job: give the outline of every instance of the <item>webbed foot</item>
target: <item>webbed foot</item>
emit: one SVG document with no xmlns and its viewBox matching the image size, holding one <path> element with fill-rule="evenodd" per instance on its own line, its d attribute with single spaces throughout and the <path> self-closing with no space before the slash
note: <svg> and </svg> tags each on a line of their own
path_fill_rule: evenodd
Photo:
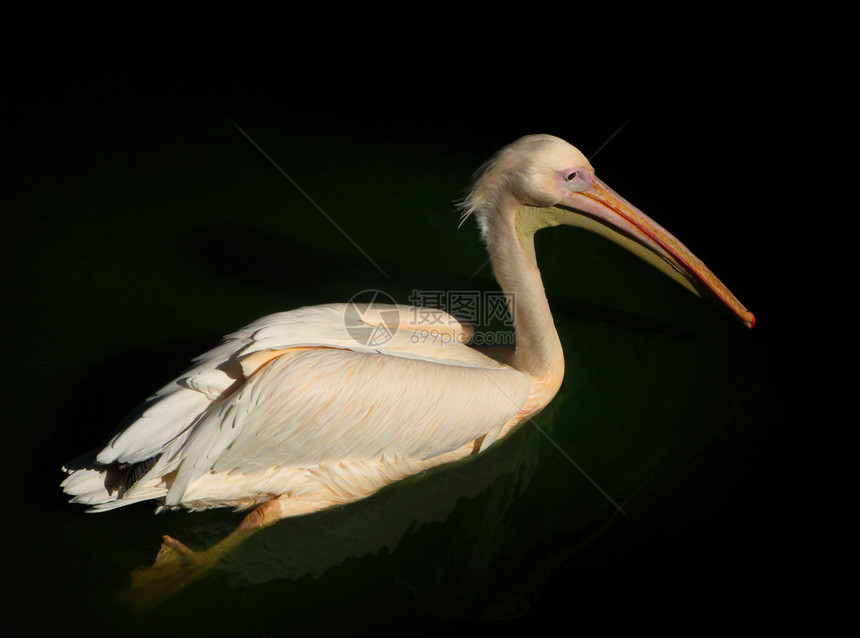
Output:
<svg viewBox="0 0 860 638">
<path fill-rule="evenodd" d="M 154 607 L 171 597 L 202 575 L 224 554 L 213 549 L 195 552 L 179 541 L 166 534 L 152 566 L 139 568 L 132 570 L 130 587 L 118 594 L 118 598 L 138 611 L 144 611 Z"/>
</svg>

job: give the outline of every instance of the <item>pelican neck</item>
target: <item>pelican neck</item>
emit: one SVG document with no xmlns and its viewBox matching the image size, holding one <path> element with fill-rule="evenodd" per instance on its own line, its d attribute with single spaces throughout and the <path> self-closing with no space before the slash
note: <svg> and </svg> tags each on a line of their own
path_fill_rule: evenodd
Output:
<svg viewBox="0 0 860 638">
<path fill-rule="evenodd" d="M 539 227 L 521 220 L 530 220 L 529 208 L 521 208 L 513 214 L 503 215 L 491 215 L 485 235 L 495 277 L 506 296 L 515 327 L 516 347 L 512 363 L 514 367 L 539 380 L 558 377 L 563 373 L 564 363 L 562 347 L 556 330 L 538 266 L 534 246 L 534 233 Z"/>
</svg>

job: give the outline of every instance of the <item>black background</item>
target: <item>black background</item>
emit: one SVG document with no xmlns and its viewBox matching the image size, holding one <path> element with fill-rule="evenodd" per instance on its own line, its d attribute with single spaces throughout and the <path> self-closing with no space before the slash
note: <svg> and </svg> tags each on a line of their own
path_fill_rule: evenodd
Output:
<svg viewBox="0 0 860 638">
<path fill-rule="evenodd" d="M 798 100 L 796 77 L 803 73 L 789 40 L 761 47 L 758 28 L 730 24 L 705 37 L 701 22 L 671 37 L 643 29 L 633 38 L 607 33 L 607 24 L 581 14 L 571 27 L 560 28 L 550 16 L 541 24 L 513 21 L 497 28 L 486 24 L 419 35 L 411 19 L 396 29 L 348 28 L 349 37 L 331 32 L 328 24 L 286 19 L 265 37 L 247 26 L 201 36 L 201 25 L 174 38 L 165 36 L 26 38 L 6 51 L 4 180 L 42 173 L 49 189 L 56 166 L 72 159 L 87 122 L 100 117 L 125 118 L 144 110 L 198 109 L 208 117 L 284 112 L 332 135 L 358 133 L 381 141 L 407 139 L 417 148 L 462 146 L 483 157 L 523 134 L 553 132 L 591 154 L 617 132 L 592 163 L 607 181 L 693 247 L 757 316 L 758 338 L 767 351 L 776 411 L 732 483 L 682 485 L 675 504 L 694 498 L 700 507 L 656 512 L 635 537 L 611 533 L 573 572 L 560 565 L 531 612 L 503 624 L 523 630 L 560 620 L 568 632 L 649 627 L 733 630 L 740 628 L 826 627 L 841 609 L 833 575 L 848 558 L 839 540 L 848 506 L 841 501 L 844 467 L 835 462 L 839 431 L 831 396 L 820 391 L 833 370 L 819 358 L 833 351 L 826 319 L 840 317 L 840 306 L 825 285 L 841 272 L 831 257 L 824 211 L 807 204 L 829 187 L 818 180 L 825 167 L 821 130 Z M 590 615 L 569 618 L 564 603 L 572 596 L 592 602 Z M 15 236 L 16 212 L 6 207 L 6 242 L 39 240 Z M 576 37 L 578 30 L 607 35 L 590 47 Z M 29 340 L 26 324 L 6 327 L 6 335 Z M 335 166 L 336 180 L 350 180 L 350 166 Z M 745 579 L 751 564 L 768 579 Z M 718 448 L 707 461 L 719 466 L 723 459 Z M 26 521 L 9 521 L 7 526 L 26 530 Z M 14 264 L 7 264 L 6 278 L 14 278 Z"/>
</svg>

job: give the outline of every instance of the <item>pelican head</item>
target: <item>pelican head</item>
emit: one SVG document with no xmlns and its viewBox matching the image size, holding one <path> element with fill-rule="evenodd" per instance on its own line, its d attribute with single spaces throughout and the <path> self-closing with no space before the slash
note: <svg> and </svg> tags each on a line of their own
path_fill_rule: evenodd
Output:
<svg viewBox="0 0 860 638">
<path fill-rule="evenodd" d="M 697 295 L 709 297 L 726 307 L 751 329 L 756 319 L 705 265 L 674 236 L 620 196 L 599 179 L 589 161 L 579 150 L 560 138 L 549 135 L 530 135 L 520 139 L 502 149 L 479 170 L 472 188 L 463 205 L 464 217 L 474 215 L 492 255 L 495 245 L 515 237 L 521 248 L 535 265 L 533 235 L 539 229 L 563 224 L 583 228 L 601 235 L 645 260 Z"/>
</svg>

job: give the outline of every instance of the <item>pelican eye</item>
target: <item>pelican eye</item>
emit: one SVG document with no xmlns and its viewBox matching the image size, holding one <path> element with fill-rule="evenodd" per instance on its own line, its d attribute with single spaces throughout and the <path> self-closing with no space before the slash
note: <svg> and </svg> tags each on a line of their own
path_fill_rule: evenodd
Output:
<svg viewBox="0 0 860 638">
<path fill-rule="evenodd" d="M 573 180 L 577 177 L 577 173 L 576 171 L 572 171 L 572 172 L 566 175 L 565 174 L 564 180 L 565 182 L 569 182 Z"/>
</svg>

